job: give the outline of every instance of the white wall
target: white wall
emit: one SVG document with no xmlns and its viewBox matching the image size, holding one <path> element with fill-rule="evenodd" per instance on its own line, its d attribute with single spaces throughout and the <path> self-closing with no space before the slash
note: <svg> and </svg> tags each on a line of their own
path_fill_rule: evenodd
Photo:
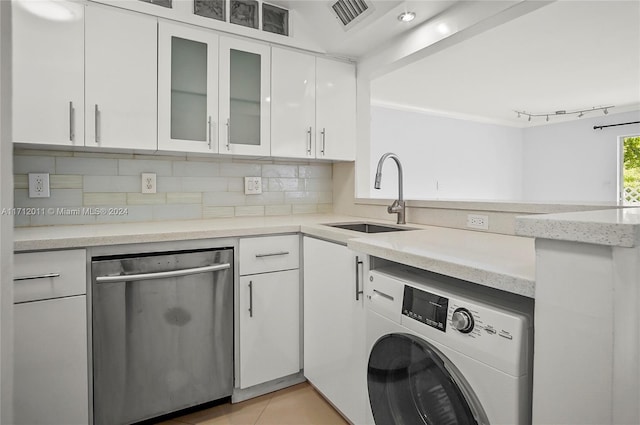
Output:
<svg viewBox="0 0 640 425">
<path fill-rule="evenodd" d="M 640 111 L 604 115 L 600 114 L 578 120 L 523 128 L 518 128 L 437 116 L 421 112 L 373 106 L 371 110 L 370 185 L 369 196 L 375 198 L 397 198 L 397 185 L 395 165 L 384 163 L 382 190 L 374 190 L 372 184 L 377 162 L 381 155 L 389 151 L 398 154 L 403 164 L 405 180 L 405 199 L 420 199 L 495 200 L 549 203 L 617 202 L 618 156 L 618 141 L 620 136 L 640 134 L 640 124 L 593 130 L 594 125 L 605 125 L 640 120 Z"/>
<path fill-rule="evenodd" d="M 12 359 L 13 349 L 12 314 L 13 292 L 12 270 L 13 248 L 13 216 L 3 213 L 0 217 L 0 383 L 0 423 L 13 423 L 12 411 L 13 389 L 13 368 Z M 11 1 L 0 1 L 0 208 L 11 208 L 13 203 L 12 154 L 11 129 Z"/>
<path fill-rule="evenodd" d="M 612 127 L 601 130 L 594 130 L 593 125 L 603 125 L 640 120 L 640 111 L 596 116 L 568 122 L 527 128 L 524 133 L 524 192 L 527 200 L 540 202 L 551 201 L 581 202 L 588 201 L 617 202 L 618 137 L 624 135 L 640 134 L 640 124 Z"/>
<path fill-rule="evenodd" d="M 522 198 L 522 178 L 521 169 L 522 147 L 522 129 L 430 115 L 424 113 L 373 106 L 371 110 L 371 173 L 375 173 L 375 165 L 383 153 L 391 151 L 398 155 L 403 165 L 405 198 L 410 199 L 459 199 L 510 200 Z M 376 198 L 397 198 L 397 172 L 392 160 L 388 160 L 383 167 L 382 190 L 370 189 L 370 196 Z"/>
</svg>

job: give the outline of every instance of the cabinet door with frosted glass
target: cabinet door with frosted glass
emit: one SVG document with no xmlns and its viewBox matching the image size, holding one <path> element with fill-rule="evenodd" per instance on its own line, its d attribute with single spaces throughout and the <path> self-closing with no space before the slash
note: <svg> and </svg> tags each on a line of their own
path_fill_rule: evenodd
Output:
<svg viewBox="0 0 640 425">
<path fill-rule="evenodd" d="M 270 156 L 270 46 L 227 37 L 220 37 L 220 49 L 219 110 L 220 114 L 219 153 L 225 154 Z"/>
<path fill-rule="evenodd" d="M 218 129 L 218 36 L 210 31 L 196 29 L 183 25 L 161 21 L 159 25 L 158 82 L 158 97 L 159 119 L 158 123 L 159 149 L 171 151 L 216 153 L 218 149 L 217 133 Z"/>
</svg>

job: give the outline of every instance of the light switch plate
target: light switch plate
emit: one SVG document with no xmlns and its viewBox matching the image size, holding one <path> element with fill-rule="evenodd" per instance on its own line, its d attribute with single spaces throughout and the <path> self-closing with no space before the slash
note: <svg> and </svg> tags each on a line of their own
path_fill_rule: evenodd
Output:
<svg viewBox="0 0 640 425">
<path fill-rule="evenodd" d="M 261 177 L 245 177 L 245 194 L 261 194 L 262 192 L 262 186 Z"/>
<path fill-rule="evenodd" d="M 29 189 L 29 198 L 46 198 L 50 197 L 49 173 L 28 173 Z"/>
</svg>

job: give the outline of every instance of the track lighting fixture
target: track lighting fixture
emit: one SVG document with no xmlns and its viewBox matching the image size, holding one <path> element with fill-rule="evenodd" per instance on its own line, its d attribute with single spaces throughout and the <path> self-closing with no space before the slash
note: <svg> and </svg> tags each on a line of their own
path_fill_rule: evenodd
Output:
<svg viewBox="0 0 640 425">
<path fill-rule="evenodd" d="M 579 118 L 583 117 L 586 113 L 596 111 L 602 110 L 605 115 L 606 115 L 610 112 L 607 110 L 616 106 L 610 105 L 611 106 L 594 107 L 587 109 L 582 109 L 571 111 L 562 110 L 558 110 L 553 112 L 535 113 L 531 113 L 524 111 L 520 111 L 516 110 L 514 111 L 519 119 L 523 116 L 527 117 L 527 121 L 530 122 L 532 121 L 532 117 L 546 117 L 546 122 L 550 122 L 550 117 L 554 116 L 567 115 L 575 115 Z"/>
</svg>

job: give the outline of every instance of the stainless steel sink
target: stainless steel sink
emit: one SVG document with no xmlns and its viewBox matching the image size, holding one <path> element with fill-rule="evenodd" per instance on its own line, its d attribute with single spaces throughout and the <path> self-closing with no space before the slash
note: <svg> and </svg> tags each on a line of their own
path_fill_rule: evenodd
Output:
<svg viewBox="0 0 640 425">
<path fill-rule="evenodd" d="M 351 223 L 343 223 L 325 224 L 326 226 L 344 229 L 354 231 L 365 233 L 372 233 L 393 232 L 400 231 L 417 230 L 412 228 L 401 227 L 362 222 L 355 222 Z"/>
</svg>

